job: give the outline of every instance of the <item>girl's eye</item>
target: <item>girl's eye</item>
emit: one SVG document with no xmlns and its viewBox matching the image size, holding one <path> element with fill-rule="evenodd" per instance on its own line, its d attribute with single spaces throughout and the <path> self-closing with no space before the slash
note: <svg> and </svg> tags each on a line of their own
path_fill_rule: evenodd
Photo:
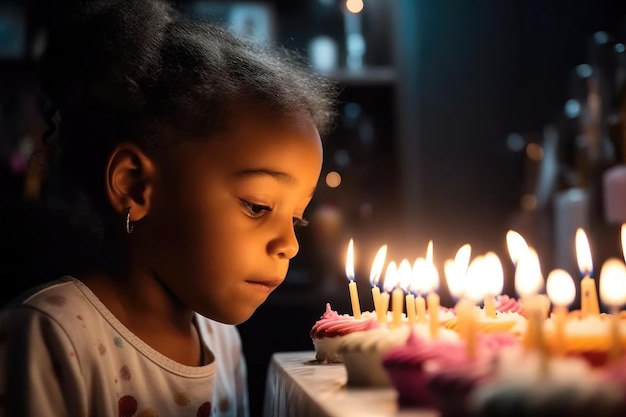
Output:
<svg viewBox="0 0 626 417">
<path fill-rule="evenodd" d="M 293 218 L 293 223 L 294 227 L 306 227 L 309 225 L 309 221 L 306 220 L 301 218 Z"/>
<path fill-rule="evenodd" d="M 252 203 L 244 200 L 240 200 L 243 207 L 247 215 L 253 218 L 259 218 L 267 213 L 272 211 L 271 207 L 263 205 Z"/>
</svg>

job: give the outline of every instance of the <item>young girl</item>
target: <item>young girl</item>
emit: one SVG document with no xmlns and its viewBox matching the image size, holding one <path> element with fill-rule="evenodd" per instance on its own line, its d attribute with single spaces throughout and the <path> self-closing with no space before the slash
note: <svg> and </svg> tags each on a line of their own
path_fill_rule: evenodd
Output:
<svg viewBox="0 0 626 417">
<path fill-rule="evenodd" d="M 294 228 L 307 222 L 302 218 L 316 187 L 322 164 L 321 137 L 332 122 L 334 86 L 307 73 L 299 61 L 236 38 L 219 27 L 186 19 L 158 0 L 88 1 L 50 33 L 49 42 L 41 63 L 41 84 L 53 107 L 54 136 L 48 139 L 59 159 L 50 174 L 65 185 L 48 189 L 57 192 L 76 189 L 99 219 L 102 257 L 96 268 L 80 276 L 67 276 L 39 287 L 11 302 L 0 315 L 0 416 L 248 416 L 244 361 L 235 324 L 245 321 L 286 277 L 289 261 L 299 250 Z"/>
</svg>

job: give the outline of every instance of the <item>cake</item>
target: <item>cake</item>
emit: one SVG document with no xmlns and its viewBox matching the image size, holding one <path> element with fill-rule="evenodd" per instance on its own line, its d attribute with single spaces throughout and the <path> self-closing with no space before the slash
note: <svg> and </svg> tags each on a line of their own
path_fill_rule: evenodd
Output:
<svg viewBox="0 0 626 417">
<path fill-rule="evenodd" d="M 374 314 L 365 311 L 360 319 L 356 319 L 352 316 L 345 314 L 341 315 L 336 311 L 331 309 L 330 303 L 327 303 L 325 311 L 319 320 L 315 323 L 310 331 L 310 335 L 316 352 L 316 360 L 321 363 L 341 363 L 342 360 L 337 351 L 340 342 L 344 336 L 350 333 L 369 330 L 379 327 Z"/>
<path fill-rule="evenodd" d="M 514 415 L 522 417 L 563 415 L 570 417 L 586 416 L 603 417 L 613 417 L 622 416 L 625 412 L 623 397 L 615 385 L 607 384 L 586 361 L 580 358 L 554 357 L 546 357 L 537 352 L 527 352 L 518 348 L 501 350 L 493 376 L 487 381 L 477 385 L 467 401 L 468 414 L 477 417 L 502 417 Z"/>
<path fill-rule="evenodd" d="M 592 366 L 599 367 L 607 364 L 611 349 L 611 321 L 612 316 L 608 314 L 592 315 L 584 318 L 573 311 L 568 317 L 563 329 L 564 337 L 562 341 L 556 341 L 555 323 L 553 319 L 549 319 L 544 322 L 544 326 L 547 344 L 552 354 L 563 354 L 569 356 L 576 356 L 581 357 L 588 361 Z M 626 350 L 626 321 L 620 315 L 619 328 L 622 346 Z"/>
<path fill-rule="evenodd" d="M 463 348 L 459 343 L 459 333 L 449 330 L 441 329 L 437 338 L 432 341 L 429 334 L 428 327 L 416 325 L 411 328 L 406 342 L 387 351 L 382 357 L 382 364 L 393 386 L 398 393 L 399 404 L 403 406 L 419 406 L 426 407 L 434 405 L 434 400 L 427 386 L 428 380 L 424 369 L 429 360 L 435 360 L 443 355 L 458 355 L 459 346 Z"/>
<path fill-rule="evenodd" d="M 401 326 L 396 328 L 380 327 L 365 331 L 353 332 L 345 335 L 339 343 L 338 352 L 345 366 L 347 375 L 347 385 L 358 387 L 390 387 L 392 384 L 382 364 L 382 359 L 385 353 L 393 348 L 404 344 L 409 336 L 410 326 Z"/>
<path fill-rule="evenodd" d="M 496 309 L 496 317 L 490 317 L 486 315 L 484 310 L 477 305 L 475 308 L 475 313 L 478 329 L 482 332 L 488 333 L 509 332 L 513 332 L 518 334 L 525 329 L 525 324 L 526 318 L 518 311 L 512 310 L 506 311 Z M 458 331 L 459 329 L 459 322 L 456 316 L 455 318 L 445 323 L 445 328 Z"/>
</svg>

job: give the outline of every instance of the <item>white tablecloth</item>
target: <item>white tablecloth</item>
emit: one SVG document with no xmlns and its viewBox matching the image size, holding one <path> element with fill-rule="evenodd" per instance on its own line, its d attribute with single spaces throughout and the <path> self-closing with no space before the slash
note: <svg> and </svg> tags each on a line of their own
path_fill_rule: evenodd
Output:
<svg viewBox="0 0 626 417">
<path fill-rule="evenodd" d="M 314 362 L 315 351 L 287 352 L 273 354 L 268 368 L 263 417 L 427 417 L 437 417 L 438 413 L 430 410 L 400 409 L 397 403 L 397 393 L 392 389 L 378 389 L 352 388 L 346 386 L 346 372 L 343 364 L 318 364 Z"/>
</svg>

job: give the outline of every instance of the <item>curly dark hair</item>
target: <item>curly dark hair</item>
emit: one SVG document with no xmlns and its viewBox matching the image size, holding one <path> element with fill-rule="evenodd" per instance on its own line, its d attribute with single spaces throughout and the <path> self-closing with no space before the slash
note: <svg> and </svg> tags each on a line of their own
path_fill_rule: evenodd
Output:
<svg viewBox="0 0 626 417">
<path fill-rule="evenodd" d="M 162 0 L 92 0 L 78 2 L 66 16 L 49 27 L 49 40 L 41 60 L 41 87 L 50 104 L 45 113 L 52 129 L 47 132 L 50 145 L 58 145 L 56 177 L 82 191 L 101 215 L 106 214 L 107 206 L 102 185 L 105 161 L 116 145 L 123 141 L 134 142 L 150 155 L 174 141 L 196 140 L 211 137 L 235 116 L 241 105 L 259 105 L 281 114 L 302 113 L 309 114 L 323 137 L 333 126 L 335 112 L 336 84 L 311 72 L 303 59 L 295 53 L 273 45 L 265 45 L 236 36 L 218 24 L 195 20 Z M 52 123 L 54 114 L 60 121 Z"/>
</svg>

